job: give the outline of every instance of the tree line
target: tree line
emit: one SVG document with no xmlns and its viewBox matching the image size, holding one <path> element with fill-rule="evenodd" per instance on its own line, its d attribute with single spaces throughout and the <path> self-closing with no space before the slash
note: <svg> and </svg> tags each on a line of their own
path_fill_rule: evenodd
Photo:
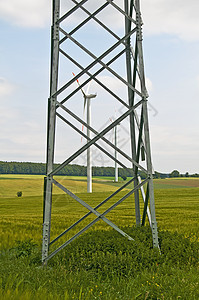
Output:
<svg viewBox="0 0 199 300">
<path fill-rule="evenodd" d="M 24 174 L 45 175 L 46 173 L 46 163 L 20 162 L 14 162 L 0 161 L 0 174 Z M 74 176 L 86 176 L 87 173 L 86 166 L 83 166 L 75 164 L 69 164 L 57 173 L 57 175 Z M 185 174 L 181 174 L 176 169 L 170 173 L 165 173 L 155 172 L 154 178 L 161 178 L 184 177 L 199 177 L 199 174 L 196 173 L 191 175 L 187 172 Z M 115 173 L 114 167 L 100 167 L 94 166 L 92 169 L 93 176 L 107 176 L 114 177 Z M 133 172 L 132 168 L 122 169 L 124 168 L 118 168 L 119 177 L 133 177 Z M 139 171 L 139 175 L 140 175 L 142 179 L 146 178 L 146 174 L 143 171 Z M 59 166 L 59 163 L 54 165 L 55 168 Z"/>
<path fill-rule="evenodd" d="M 12 162 L 0 161 L 0 174 L 24 174 L 45 175 L 46 173 L 46 164 L 42 163 L 24 162 Z M 87 172 L 87 170 L 86 166 L 83 166 L 75 164 L 69 164 L 57 173 L 57 175 L 74 176 L 86 176 Z M 115 175 L 115 171 L 114 167 L 99 167 L 95 166 L 92 168 L 92 172 L 93 176 L 108 176 L 112 177 Z M 120 177 L 124 176 L 129 177 L 133 176 L 133 171 L 131 168 L 125 169 L 119 168 L 118 171 Z M 146 176 L 144 172 L 140 172 L 140 177 L 145 178 Z M 58 164 L 54 164 L 54 168 L 58 167 L 60 165 Z"/>
</svg>

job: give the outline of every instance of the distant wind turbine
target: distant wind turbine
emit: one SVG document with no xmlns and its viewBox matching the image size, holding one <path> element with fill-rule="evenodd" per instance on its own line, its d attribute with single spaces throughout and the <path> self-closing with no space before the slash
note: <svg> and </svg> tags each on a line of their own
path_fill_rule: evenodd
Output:
<svg viewBox="0 0 199 300">
<path fill-rule="evenodd" d="M 91 124 L 91 99 L 96 97 L 97 95 L 97 93 L 93 94 L 89 94 L 90 83 L 89 81 L 88 87 L 86 93 L 84 91 L 82 87 L 81 90 L 84 100 L 84 108 L 83 113 L 85 113 L 85 110 L 87 104 L 87 124 L 90 128 Z M 92 154 L 90 146 L 87 150 L 87 191 L 88 193 L 92 193 Z M 89 128 L 87 126 L 87 137 L 89 138 L 87 142 L 91 139 L 91 132 Z M 80 85 L 79 80 L 77 78 L 77 82 L 80 87 Z M 82 129 L 83 131 L 83 127 L 82 125 Z M 73 75 L 75 76 L 74 72 Z"/>
<path fill-rule="evenodd" d="M 117 161 L 118 155 L 116 154 L 118 154 L 116 149 L 115 150 L 115 182 L 118 182 L 118 165 L 116 159 Z M 121 124 L 119 123 L 113 128 L 114 132 L 113 130 L 114 134 L 114 143 L 115 147 L 117 147 L 117 126 Z M 112 118 L 110 118 L 110 121 L 113 122 Z M 116 118 L 116 110 L 115 112 L 115 120 Z"/>
</svg>

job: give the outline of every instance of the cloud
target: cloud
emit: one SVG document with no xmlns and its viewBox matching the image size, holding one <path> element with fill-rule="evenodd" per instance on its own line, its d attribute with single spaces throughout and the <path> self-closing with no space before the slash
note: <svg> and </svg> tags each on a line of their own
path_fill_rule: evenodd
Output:
<svg viewBox="0 0 199 300">
<path fill-rule="evenodd" d="M 196 78 L 197 89 L 198 88 L 199 90 L 199 74 Z"/>
<path fill-rule="evenodd" d="M 12 94 L 13 91 L 15 87 L 4 78 L 2 77 L 0 77 L 0 99 L 5 96 Z"/>
<path fill-rule="evenodd" d="M 119 90 L 123 88 L 124 84 L 119 80 L 115 77 L 111 76 L 106 76 L 108 75 L 105 76 L 101 75 L 97 77 L 97 79 L 110 89 L 114 91 L 114 92 L 118 92 Z"/>
<path fill-rule="evenodd" d="M 146 78 L 146 87 L 149 92 L 151 92 L 153 89 L 153 85 L 151 80 L 147 77 Z"/>
<path fill-rule="evenodd" d="M 175 35 L 184 40 L 190 41 L 199 40 L 199 20 L 198 16 L 199 6 L 199 1 L 195 0 L 186 1 L 176 0 L 177 1 L 169 0 L 144 0 L 142 4 L 143 15 L 144 19 L 144 30 L 146 34 L 168 34 Z"/>
<path fill-rule="evenodd" d="M 180 128 L 169 126 L 163 126 L 159 125 L 157 126 L 151 126 L 151 135 L 153 155 L 154 165 L 155 170 L 168 171 L 176 168 L 183 172 L 189 171 L 193 173 L 198 171 L 198 165 L 197 165 L 199 146 L 198 132 L 197 128 L 192 128 L 191 132 L 186 126 L 182 128 L 181 126 Z"/>
<path fill-rule="evenodd" d="M 141 4 L 144 24 L 144 32 L 149 35 L 160 34 L 169 34 L 177 36 L 184 40 L 191 41 L 199 39 L 199 17 L 198 19 L 199 4 L 199 0 L 190 0 L 189 2 L 180 0 L 172 1 L 174 0 L 143 0 Z M 13 24 L 24 27 L 33 27 L 38 28 L 48 26 L 51 21 L 51 5 L 49 0 L 9 0 L 9 1 L 0 1 L 0 17 L 10 23 Z M 101 12 L 97 16 L 112 28 L 118 29 L 123 26 L 123 16 L 114 8 L 110 4 L 106 9 Z M 70 24 L 76 24 L 88 16 L 79 9 L 79 10 L 69 17 Z M 104 1 L 99 0 L 96 5 L 93 1 L 89 1 L 83 6 L 92 12 L 97 9 L 100 5 L 104 4 Z M 72 2 L 68 4 L 61 0 L 62 6 L 62 11 L 65 12 L 69 10 L 74 4 Z M 123 0 L 119 0 L 114 2 L 123 8 Z"/>
<path fill-rule="evenodd" d="M 1 137 L 0 142 L 0 151 L 1 159 L 4 160 L 43 161 L 45 160 L 45 143 L 46 139 L 45 130 L 45 126 L 39 121 L 38 117 L 27 111 L 26 114 L 19 108 L 10 107 L 9 109 L 4 109 L 0 114 Z"/>
<path fill-rule="evenodd" d="M 168 153 L 169 150 L 171 154 L 187 153 L 188 148 L 189 150 L 189 154 L 190 152 L 194 153 L 198 152 L 199 148 L 198 134 L 197 130 L 193 130 L 191 134 L 190 135 L 190 131 L 185 128 L 184 127 L 182 132 L 180 128 L 175 128 L 175 132 L 173 127 L 165 126 L 157 126 L 159 127 L 152 126 L 152 127 L 154 134 L 154 139 L 159 151 L 163 153 Z M 166 142 L 169 140 L 169 143 Z"/>
<path fill-rule="evenodd" d="M 0 18 L 1 18 L 10 23 L 16 25 L 24 27 L 40 27 L 38 28 L 45 27 L 50 21 L 50 16 L 51 6 L 50 1 L 46 0 L 11 0 L 7 1 L 1 1 L 0 4 Z"/>
</svg>

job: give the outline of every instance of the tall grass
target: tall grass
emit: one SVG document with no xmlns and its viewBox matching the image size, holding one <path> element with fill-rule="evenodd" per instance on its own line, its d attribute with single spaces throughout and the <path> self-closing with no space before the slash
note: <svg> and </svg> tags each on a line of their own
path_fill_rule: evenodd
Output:
<svg viewBox="0 0 199 300">
<path fill-rule="evenodd" d="M 136 242 L 130 242 L 121 236 L 102 221 L 97 222 L 93 228 L 73 242 L 50 261 L 47 268 L 41 268 L 42 213 L 43 201 L 42 192 L 34 196 L 26 196 L 26 191 L 34 190 L 34 183 L 30 189 L 28 178 L 22 180 L 23 184 L 23 196 L 19 198 L 14 194 L 11 198 L 5 195 L 0 198 L 0 243 L 1 254 L 0 265 L 0 299 L 151 299 L 199 299 L 199 264 L 198 260 L 199 254 L 199 207 L 198 188 L 159 189 L 155 190 L 156 214 L 158 223 L 161 253 L 151 248 L 151 233 L 149 227 L 135 228 L 134 198 L 130 197 L 106 216 L 120 227 L 124 227 L 127 232 L 134 238 Z M 60 233 L 88 211 L 68 196 L 61 194 L 57 194 L 55 189 L 53 197 L 52 218 L 52 238 Z M 92 194 L 78 193 L 79 197 L 94 207 L 109 195 L 108 186 L 101 184 L 102 192 L 96 192 Z M 60 244 L 94 218 L 92 215 L 76 229 L 60 240 Z M 101 212 L 127 192 L 125 191 L 98 210 Z M 16 178 L 9 181 L 10 191 L 15 188 Z M 5 180 L 0 180 L 1 185 L 7 184 Z M 42 178 L 35 178 L 35 182 L 40 179 L 42 187 Z M 73 184 L 79 185 L 79 181 L 85 183 L 82 179 Z"/>
</svg>

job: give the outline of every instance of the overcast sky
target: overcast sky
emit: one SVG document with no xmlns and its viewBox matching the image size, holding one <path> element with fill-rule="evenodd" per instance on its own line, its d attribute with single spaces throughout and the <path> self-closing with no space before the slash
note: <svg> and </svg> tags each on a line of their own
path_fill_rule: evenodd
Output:
<svg viewBox="0 0 199 300">
<path fill-rule="evenodd" d="M 145 66 L 151 105 L 149 113 L 151 134 L 151 144 L 154 169 L 163 172 L 170 172 L 175 169 L 183 173 L 199 173 L 199 120 L 198 116 L 199 110 L 199 22 L 198 14 L 199 10 L 199 0 L 193 0 L 187 1 L 183 0 L 143 0 L 141 2 L 144 25 L 144 50 Z M 46 142 L 46 122 L 47 100 L 49 93 L 49 67 L 51 10 L 50 0 L 14 0 L 6 1 L 0 0 L 0 102 L 1 106 L 0 113 L 0 124 L 1 128 L 0 141 L 0 160 L 7 161 L 22 161 L 45 162 Z M 57 161 L 61 162 L 65 159 L 64 154 L 60 152 Z M 114 24 L 114 14 L 108 19 Z M 110 80 L 106 76 L 105 81 Z"/>
</svg>

